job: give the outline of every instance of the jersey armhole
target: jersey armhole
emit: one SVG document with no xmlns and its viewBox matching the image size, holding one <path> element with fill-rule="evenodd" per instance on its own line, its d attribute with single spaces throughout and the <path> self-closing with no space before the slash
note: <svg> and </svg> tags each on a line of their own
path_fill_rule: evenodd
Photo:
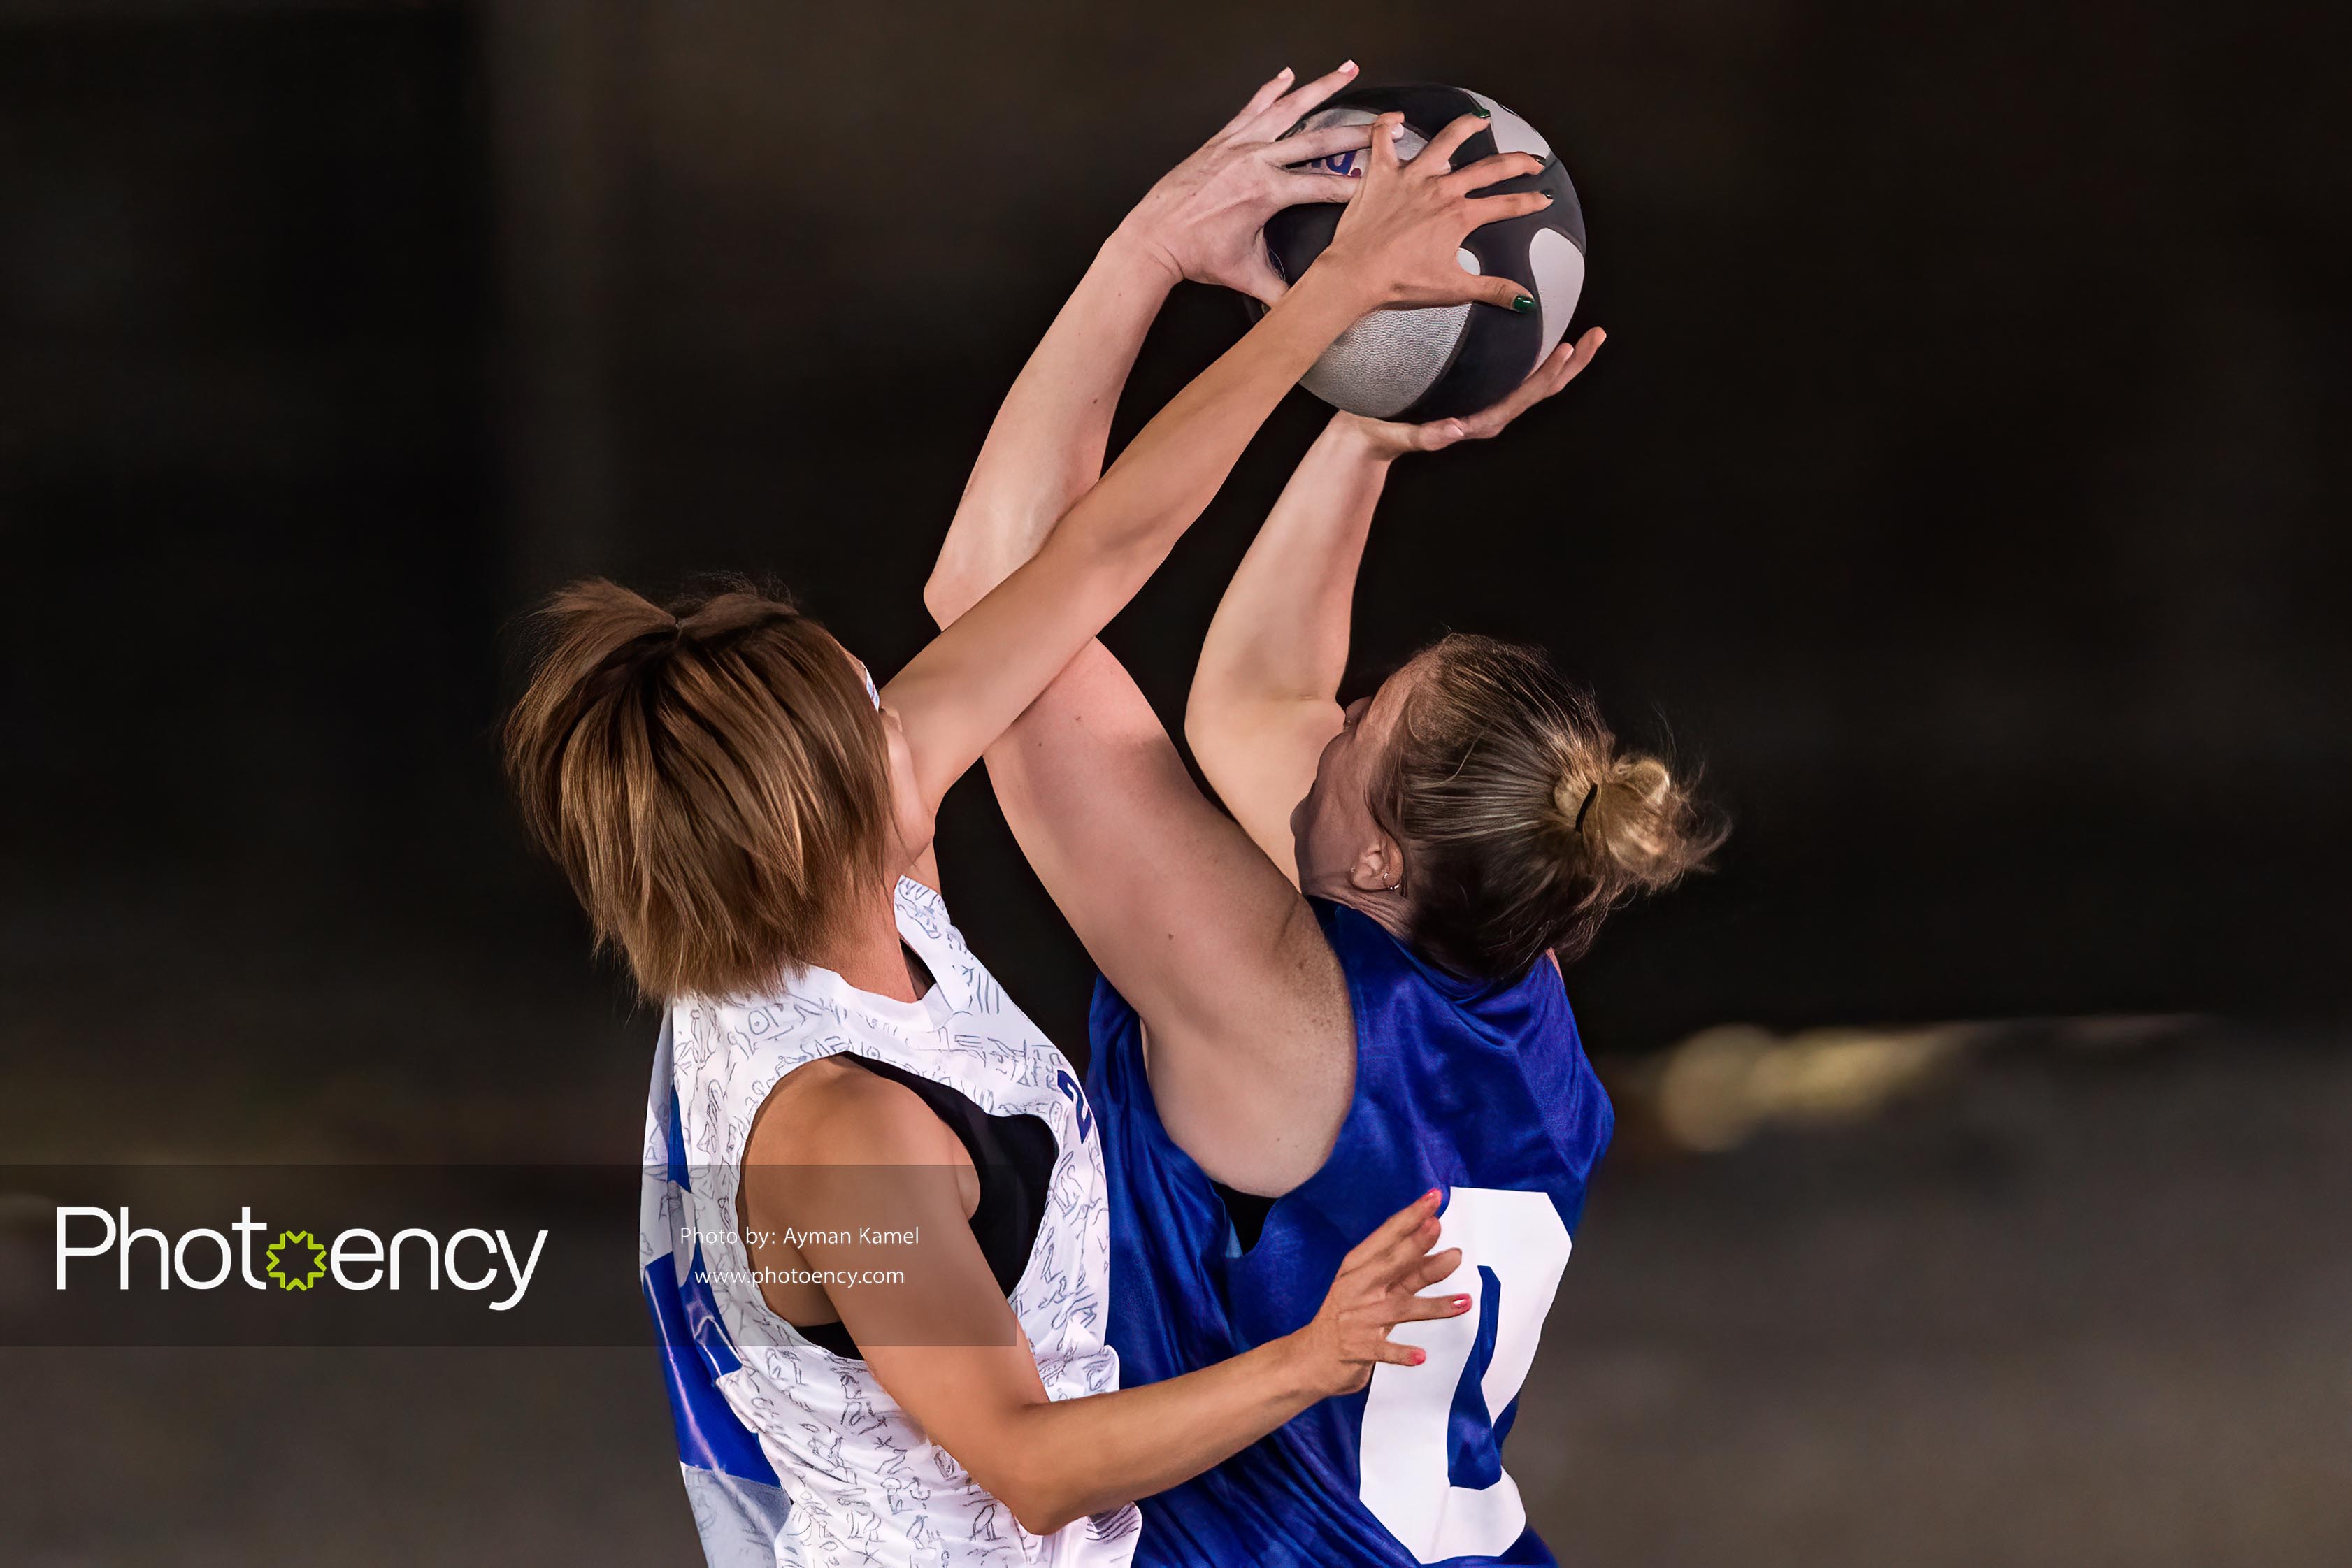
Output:
<svg viewBox="0 0 2352 1568">
<path fill-rule="evenodd" d="M 1279 1198 L 1244 1192 L 1211 1178 L 1211 1185 L 1223 1204 L 1229 1225 L 1229 1255 L 1239 1256 L 1246 1253 L 1257 1244 L 1272 1208 Z"/>
<path fill-rule="evenodd" d="M 990 1113 L 955 1088 L 886 1061 L 844 1051 L 837 1059 L 910 1091 L 957 1138 L 971 1160 L 980 1186 L 980 1199 L 968 1223 L 1000 1290 L 1009 1300 L 1024 1276 L 1046 1210 L 1056 1147 L 1053 1131 L 1043 1119 L 1028 1113 Z M 864 1359 L 845 1325 L 838 1322 L 791 1327 L 812 1343 L 845 1358 Z"/>
</svg>

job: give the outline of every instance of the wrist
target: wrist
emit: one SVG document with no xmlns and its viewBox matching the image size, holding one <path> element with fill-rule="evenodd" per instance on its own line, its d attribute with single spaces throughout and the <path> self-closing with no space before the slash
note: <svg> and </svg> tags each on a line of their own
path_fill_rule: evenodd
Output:
<svg viewBox="0 0 2352 1568">
<path fill-rule="evenodd" d="M 1312 263 L 1291 290 L 1292 294 L 1306 288 L 1346 309 L 1351 321 L 1381 307 L 1385 302 L 1380 283 L 1353 260 L 1327 250 Z"/>
<path fill-rule="evenodd" d="M 1097 250 L 1097 264 L 1169 291 L 1181 279 L 1182 273 L 1169 247 L 1153 235 L 1147 225 L 1140 224 L 1131 213 L 1113 232 Z"/>
<path fill-rule="evenodd" d="M 1282 1390 L 1287 1400 L 1303 1407 L 1344 1390 L 1336 1362 L 1316 1341 L 1313 1323 L 1266 1343 L 1265 1348 L 1276 1355 L 1275 1385 Z"/>
<path fill-rule="evenodd" d="M 1391 464 L 1405 450 L 1395 442 L 1384 423 L 1342 410 L 1335 412 L 1327 428 L 1327 437 L 1342 455 L 1354 460 L 1382 466 Z"/>
</svg>

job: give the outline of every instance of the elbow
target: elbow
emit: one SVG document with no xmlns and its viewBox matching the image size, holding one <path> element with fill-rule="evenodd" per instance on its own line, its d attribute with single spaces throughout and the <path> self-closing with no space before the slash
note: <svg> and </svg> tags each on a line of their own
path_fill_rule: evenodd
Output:
<svg viewBox="0 0 2352 1568">
<path fill-rule="evenodd" d="M 1229 750 L 1235 716 L 1235 706 L 1228 696 L 1197 677 L 1188 696 L 1182 722 L 1183 737 L 1196 762 L 1207 772 Z"/>
<path fill-rule="evenodd" d="M 1065 1506 L 1033 1506 L 1027 1507 L 1013 1507 L 1013 1516 L 1026 1532 L 1037 1536 L 1051 1536 L 1074 1521 L 1078 1516 L 1076 1511 Z"/>
<path fill-rule="evenodd" d="M 971 1479 L 1000 1501 L 1026 1531 L 1034 1535 L 1049 1536 L 1096 1509 L 1088 1506 L 1093 1490 L 1087 1478 L 1085 1462 L 1077 1456 L 1060 1451 L 1050 1442 L 1018 1440 L 1024 1434 L 1007 1432 L 1003 1440 L 988 1444 L 965 1469 Z"/>
<path fill-rule="evenodd" d="M 1006 1507 L 1025 1531 L 1037 1536 L 1050 1536 L 1071 1523 L 1085 1511 L 1070 1490 L 1045 1477 L 1015 1472 L 989 1477 L 973 1476 L 987 1490 Z"/>
<path fill-rule="evenodd" d="M 963 614 L 983 595 L 973 591 L 967 574 L 952 568 L 942 560 L 926 580 L 922 592 L 923 601 L 936 626 L 944 629 Z"/>
<path fill-rule="evenodd" d="M 1196 753 L 1213 732 L 1217 716 L 1218 703 L 1203 671 L 1197 669 L 1187 695 L 1181 727 L 1185 741 Z"/>
</svg>

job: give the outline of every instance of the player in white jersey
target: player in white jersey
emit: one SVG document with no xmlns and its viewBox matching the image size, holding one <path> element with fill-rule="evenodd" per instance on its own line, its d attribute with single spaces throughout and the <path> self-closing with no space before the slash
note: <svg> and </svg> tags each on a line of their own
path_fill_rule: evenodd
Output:
<svg viewBox="0 0 2352 1568">
<path fill-rule="evenodd" d="M 1041 548 L 877 691 L 860 663 L 784 601 L 741 589 L 660 607 L 608 582 L 575 584 L 549 607 L 550 643 L 509 726 L 509 758 L 530 827 L 569 874 L 599 934 L 669 1012 L 653 1109 L 645 1280 L 669 1355 L 680 1445 L 707 1552 L 716 1564 L 1123 1563 L 1133 1550 L 1132 1501 L 1201 1472 L 1330 1394 L 1361 1388 L 1375 1363 L 1421 1358 L 1388 1338 L 1397 1322 L 1458 1315 L 1468 1299 L 1416 1294 L 1456 1260 L 1433 1255 L 1434 1192 L 1396 1215 L 1347 1258 L 1311 1322 L 1203 1370 L 1122 1392 L 1100 1332 L 1106 1251 L 1101 1157 L 1075 1076 L 971 959 L 939 904 L 931 829 L 940 797 L 1130 597 L 1205 505 L 1272 406 L 1343 329 L 1372 309 L 1522 299 L 1515 283 L 1461 271 L 1458 241 L 1476 223 L 1535 209 L 1536 195 L 1469 196 L 1475 182 L 1350 182 L 1294 169 L 1387 129 L 1349 126 L 1279 139 L 1352 71 L 1294 90 L 1286 71 L 1149 197 L 1105 257 L 1210 246 L 1245 255 L 1266 214 L 1297 200 L 1350 201 L 1330 247 L 1255 328 L 1154 419 Z M 1085 340 L 1158 300 L 1081 287 L 1047 338 Z"/>
<path fill-rule="evenodd" d="M 656 1172 L 640 1260 L 651 1291 L 677 1288 L 691 1354 L 713 1372 L 721 1399 L 688 1426 L 734 1416 L 754 1436 L 776 1484 L 699 1464 L 686 1469 L 707 1540 L 747 1543 L 746 1561 L 798 1563 L 1120 1563 L 1132 1552 L 1139 1518 L 1133 1506 L 1110 1507 L 1039 1540 L 888 1392 L 864 1357 L 943 1356 L 894 1340 L 950 1340 L 1026 1347 L 1047 1400 L 1076 1399 L 1118 1387 L 1118 1359 L 1103 1342 L 1108 1239 L 1099 1142 L 1072 1068 L 971 956 L 934 890 L 906 878 L 894 901 L 898 936 L 932 982 L 919 1002 L 864 993 L 830 970 L 807 967 L 756 999 L 678 999 L 669 1009 L 654 1082 L 647 1166 Z M 810 1231 L 967 1225 L 999 1281 L 1009 1276 L 1018 1337 L 934 1317 L 944 1266 L 905 1241 L 805 1243 L 794 1249 L 745 1236 L 737 1218 L 747 1182 L 808 1186 L 799 1163 L 782 1169 L 745 1157 L 772 1087 L 815 1063 L 840 1070 L 778 1117 L 820 1102 L 826 1115 L 858 1113 L 845 1088 L 902 1095 L 919 1079 L 945 1121 L 959 1098 L 986 1121 L 1043 1127 L 1034 1164 L 1008 1128 L 994 1140 L 975 1139 L 959 1164 L 945 1147 L 903 1187 L 874 1178 L 872 1143 L 845 1138 L 861 1163 L 841 1211 L 802 1228 Z M 870 1296 L 922 1291 L 910 1324 L 887 1300 L 859 1314 L 856 1342 L 831 1324 L 787 1322 L 761 1291 L 756 1259 L 793 1250 L 858 1265 L 833 1272 L 886 1278 L 851 1287 Z M 971 1214 L 961 1213 L 950 1184 L 966 1168 L 980 1186 Z M 790 1157 L 808 1159 L 813 1140 L 788 1137 Z M 986 1300 L 997 1287 L 983 1281 L 971 1299 Z M 1416 1264 L 1427 1242 L 1401 1249 Z M 1009 1228 L 989 1211 L 1016 1210 Z M 1013 1260 L 999 1264 L 1008 1228 Z"/>
</svg>

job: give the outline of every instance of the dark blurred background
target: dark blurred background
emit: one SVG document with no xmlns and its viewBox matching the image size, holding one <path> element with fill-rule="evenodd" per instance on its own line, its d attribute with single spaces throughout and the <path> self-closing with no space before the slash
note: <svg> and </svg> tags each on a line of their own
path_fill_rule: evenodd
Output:
<svg viewBox="0 0 2352 1568">
<path fill-rule="evenodd" d="M 2352 680 L 2347 469 L 2352 177 L 2342 9 L 2290 2 L 1612 0 L 1559 5 L 794 6 L 765 2 L 0 0 L 0 533 L 6 564 L 0 1135 L 14 1160 L 629 1158 L 653 1022 L 597 965 L 558 876 L 526 854 L 494 768 L 518 617 L 551 585 L 592 570 L 656 589 L 709 568 L 776 574 L 880 670 L 920 645 L 919 583 L 1000 393 L 1125 206 L 1280 65 L 1474 85 L 1524 112 L 1567 156 L 1594 236 L 1580 320 L 1612 333 L 1596 370 L 1503 441 L 1401 469 L 1364 576 L 1358 637 L 1364 682 L 1447 625 L 1545 642 L 1630 733 L 1697 759 L 1737 826 L 1718 873 L 1613 924 L 1570 987 L 1626 1116 L 1509 1457 L 1567 1559 L 1662 1563 L 2339 1563 L 2352 1558 L 2351 1062 L 2347 1062 Z M 638 1352 L 15 1352 L 14 1474 L 0 1529 L 33 1562 L 691 1561 L 651 1358 Z M 974 779 L 950 803 L 941 862 L 973 946 L 1076 1056 L 1089 973 Z M 1322 413 L 1295 395 L 1111 641 L 1172 715 L 1219 588 Z M 1240 330 L 1232 299 L 1184 289 L 1153 334 L 1119 423 L 1123 437 Z M 246 1437 L 257 1382 L 310 1390 L 310 1441 Z M 103 1481 L 57 1462 L 60 1446 L 117 1456 Z M 297 1498 L 365 1529 L 304 1534 Z"/>
</svg>

